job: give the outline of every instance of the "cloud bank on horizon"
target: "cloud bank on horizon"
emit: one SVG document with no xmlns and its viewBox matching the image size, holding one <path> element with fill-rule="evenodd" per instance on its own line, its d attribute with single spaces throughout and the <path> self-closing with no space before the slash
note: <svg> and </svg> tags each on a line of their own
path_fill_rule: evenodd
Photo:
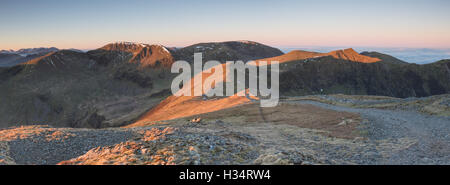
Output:
<svg viewBox="0 0 450 185">
<path fill-rule="evenodd" d="M 200 42 L 239 40 L 252 40 L 279 47 L 320 46 L 385 47 L 432 48 L 450 48 L 450 13 L 448 9 L 450 1 L 441 0 L 355 1 L 351 0 L 337 1 L 328 0 L 316 1 L 296 1 L 292 0 L 276 1 L 205 1 L 198 0 L 188 1 L 147 1 L 137 0 L 128 2 L 103 0 L 91 1 L 86 0 L 74 1 L 44 0 L 40 1 L 28 0 L 3 0 L 0 7 L 0 26 L 0 49 L 14 49 L 34 47 L 51 46 L 62 48 L 94 49 L 113 41 L 131 41 L 149 43 L 159 43 L 169 46 L 184 46 Z"/>
</svg>

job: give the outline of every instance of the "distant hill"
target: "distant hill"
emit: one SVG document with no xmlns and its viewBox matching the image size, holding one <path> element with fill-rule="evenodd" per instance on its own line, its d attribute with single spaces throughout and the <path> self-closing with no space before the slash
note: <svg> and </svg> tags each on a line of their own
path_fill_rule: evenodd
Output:
<svg viewBox="0 0 450 185">
<path fill-rule="evenodd" d="M 60 49 L 54 47 L 44 48 L 46 47 L 41 47 L 39 48 L 29 48 L 21 49 L 14 51 L 16 50 L 1 50 L 0 53 L 7 54 L 17 54 L 23 56 L 31 55 L 34 54 L 47 53 L 57 51 Z"/>
<path fill-rule="evenodd" d="M 295 50 L 283 55 L 257 60 L 256 62 L 261 61 L 265 61 L 269 63 L 271 62 L 269 61 L 277 61 L 281 63 L 297 61 L 302 60 L 312 59 L 321 57 L 330 56 L 336 59 L 345 60 L 354 62 L 367 63 L 371 63 L 378 62 L 381 60 L 378 58 L 362 55 L 358 53 L 351 48 L 347 48 L 349 49 L 331 51 L 331 52 L 327 53 L 311 52 L 309 51 Z"/>
<path fill-rule="evenodd" d="M 174 58 L 177 60 L 185 60 L 189 62 L 193 62 L 193 57 L 194 53 L 199 52 L 203 53 L 203 62 L 210 60 L 216 60 L 220 62 L 232 61 L 241 60 L 245 62 L 252 60 L 270 57 L 278 56 L 283 54 L 283 52 L 276 48 L 271 47 L 263 44 L 251 41 L 230 41 L 226 42 L 219 42 L 201 43 L 178 49 L 173 52 Z"/>
<path fill-rule="evenodd" d="M 0 53 L 0 67 L 7 67 L 22 63 L 30 60 L 36 58 L 40 57 L 52 52 L 58 51 L 59 49 L 54 47 L 46 48 L 41 47 L 43 48 L 34 48 L 20 49 L 16 51 L 12 50 L 1 50 Z"/>
<path fill-rule="evenodd" d="M 354 50 L 352 48 L 348 48 L 348 49 L 332 51 L 324 55 L 327 56 L 331 56 L 336 59 L 345 60 L 354 62 L 367 63 L 371 63 L 378 62 L 381 60 L 378 58 L 370 57 L 362 55 L 358 53 Z"/>
</svg>

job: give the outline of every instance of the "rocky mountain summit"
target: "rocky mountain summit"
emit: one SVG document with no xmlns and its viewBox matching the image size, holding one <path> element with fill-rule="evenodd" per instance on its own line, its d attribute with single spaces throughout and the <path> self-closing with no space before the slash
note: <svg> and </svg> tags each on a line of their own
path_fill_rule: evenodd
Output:
<svg viewBox="0 0 450 185">
<path fill-rule="evenodd" d="M 245 62 L 258 59 L 278 56 L 284 54 L 279 49 L 275 48 L 259 43 L 251 41 L 230 41 L 226 42 L 218 42 L 202 43 L 196 44 L 182 48 L 178 49 L 174 52 L 174 57 L 177 60 L 184 60 L 189 62 L 193 62 L 193 54 L 198 52 L 202 53 L 204 62 L 211 60 L 215 60 L 224 63 L 227 61 L 234 61 L 241 60 Z"/>
<path fill-rule="evenodd" d="M 174 60 L 172 55 L 167 48 L 161 45 L 152 45 L 139 43 L 125 42 L 114 43 L 108 44 L 96 50 L 88 52 L 90 54 L 96 56 L 100 55 L 101 56 L 105 54 L 102 52 L 112 52 L 112 53 L 116 52 L 120 55 L 126 56 L 131 54 L 131 59 L 127 62 L 134 63 L 138 63 L 142 67 L 148 67 L 146 66 L 155 67 L 159 67 L 170 68 Z"/>
</svg>

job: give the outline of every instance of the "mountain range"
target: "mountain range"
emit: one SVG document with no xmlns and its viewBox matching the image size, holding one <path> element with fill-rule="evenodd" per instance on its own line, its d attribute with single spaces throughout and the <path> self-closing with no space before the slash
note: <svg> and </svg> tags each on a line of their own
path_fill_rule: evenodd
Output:
<svg viewBox="0 0 450 185">
<path fill-rule="evenodd" d="M 211 100 L 206 107 L 199 98 L 176 99 L 170 96 L 170 84 L 175 75 L 170 72 L 170 68 L 174 61 L 185 60 L 192 63 L 194 52 L 203 52 L 203 61 L 216 60 L 222 62 L 239 60 L 280 61 L 280 92 L 282 96 L 291 96 L 317 94 L 336 94 L 379 95 L 397 97 L 419 97 L 450 93 L 450 60 L 443 60 L 424 65 L 411 64 L 385 54 L 374 52 L 366 52 L 358 53 L 351 48 L 324 53 L 296 50 L 285 54 L 276 48 L 252 41 L 221 42 L 201 43 L 182 48 L 171 48 L 156 44 L 146 44 L 126 42 L 111 43 L 97 49 L 85 52 L 47 48 L 44 52 L 34 53 L 30 50 L 22 51 L 22 56 L 16 51 L 2 51 L 0 61 L 0 95 L 2 103 L 0 105 L 1 127 L 44 123 L 60 127 L 81 127 L 96 128 L 124 126 L 213 111 L 215 107 L 221 109 L 246 103 L 247 99 L 243 100 L 233 97 Z M 155 111 L 159 113 L 158 119 L 148 115 L 155 115 Z"/>
<path fill-rule="evenodd" d="M 49 53 L 52 52 L 58 51 L 59 49 L 54 47 L 46 48 L 42 47 L 40 48 L 34 48 L 20 49 L 16 51 L 14 50 L 1 50 L 0 53 L 0 67 L 7 67 L 12 66 L 40 57 Z"/>
</svg>

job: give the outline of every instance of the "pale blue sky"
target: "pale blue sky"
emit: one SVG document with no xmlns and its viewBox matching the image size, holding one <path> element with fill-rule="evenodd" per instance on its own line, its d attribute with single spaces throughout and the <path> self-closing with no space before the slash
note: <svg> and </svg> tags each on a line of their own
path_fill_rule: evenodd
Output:
<svg viewBox="0 0 450 185">
<path fill-rule="evenodd" d="M 30 47 L 51 46 L 62 48 L 94 49 L 112 41 L 129 41 L 149 43 L 158 43 L 168 46 L 184 46 L 200 42 L 236 40 L 252 40 L 279 47 L 323 46 L 370 47 L 450 48 L 450 0 L 405 0 L 337 1 L 333 0 L 323 1 L 245 1 L 241 0 L 213 1 L 200 0 L 130 1 L 106 0 L 0 0 L 0 49 L 14 49 Z"/>
</svg>

